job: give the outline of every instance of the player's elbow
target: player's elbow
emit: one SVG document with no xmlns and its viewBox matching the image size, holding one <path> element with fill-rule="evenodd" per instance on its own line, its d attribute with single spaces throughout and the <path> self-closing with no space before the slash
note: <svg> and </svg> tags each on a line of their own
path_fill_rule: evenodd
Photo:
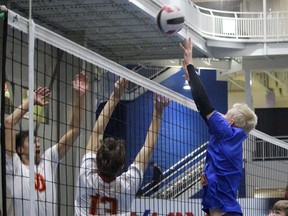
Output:
<svg viewBox="0 0 288 216">
<path fill-rule="evenodd" d="M 5 129 L 11 129 L 13 126 L 12 120 L 8 118 L 7 117 L 4 121 L 4 125 Z"/>
</svg>

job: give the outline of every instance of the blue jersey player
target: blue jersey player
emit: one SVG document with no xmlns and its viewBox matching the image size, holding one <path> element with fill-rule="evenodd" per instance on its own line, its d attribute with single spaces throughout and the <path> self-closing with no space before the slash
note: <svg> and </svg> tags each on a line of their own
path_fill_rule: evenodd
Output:
<svg viewBox="0 0 288 216">
<path fill-rule="evenodd" d="M 184 77 L 188 80 L 191 87 L 192 96 L 200 114 L 207 124 L 209 129 L 210 137 L 206 155 L 206 162 L 205 167 L 201 176 L 201 181 L 204 191 L 202 203 L 204 211 L 211 216 L 241 216 L 242 212 L 241 207 L 236 198 L 237 196 L 237 191 L 242 178 L 242 143 L 247 137 L 250 131 L 255 128 L 257 121 L 257 117 L 253 111 L 245 104 L 236 103 L 224 116 L 218 113 L 210 103 L 206 92 L 192 64 L 192 53 L 193 45 L 190 38 L 185 40 L 183 47 L 181 44 L 184 54 L 183 66 L 185 71 Z"/>
</svg>

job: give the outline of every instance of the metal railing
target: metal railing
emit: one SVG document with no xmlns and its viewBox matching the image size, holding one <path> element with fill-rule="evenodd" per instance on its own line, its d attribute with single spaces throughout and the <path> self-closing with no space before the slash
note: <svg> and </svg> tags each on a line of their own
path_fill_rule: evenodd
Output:
<svg viewBox="0 0 288 216">
<path fill-rule="evenodd" d="M 262 12 L 231 12 L 207 9 L 207 8 L 200 7 L 190 1 L 186 1 L 186 5 L 187 4 L 185 17 L 188 25 L 189 26 L 195 29 L 206 38 L 218 38 L 222 40 L 229 39 L 239 40 L 239 39 L 252 42 L 275 41 L 288 41 L 288 11 L 280 12 L 268 12 L 265 14 Z M 188 10 L 190 11 L 188 14 Z"/>
<path fill-rule="evenodd" d="M 288 11 L 270 12 L 233 12 L 209 9 L 207 8 L 201 7 L 195 4 L 190 0 L 184 0 L 182 1 L 177 1 L 177 5 L 184 11 L 186 27 L 191 29 L 205 38 L 224 41 L 245 42 L 262 42 L 288 41 Z M 155 5 L 162 6 L 171 2 L 168 0 L 151 0 Z"/>
<path fill-rule="evenodd" d="M 200 174 L 204 166 L 206 150 L 208 142 L 206 142 L 172 166 L 163 173 L 163 177 L 162 181 L 157 184 L 153 186 L 149 183 L 145 185 L 145 186 L 141 188 L 144 196 L 148 195 L 151 197 L 167 199 L 175 198 L 190 188 L 200 180 Z M 157 191 L 153 191 L 156 187 L 160 187 Z M 161 188 L 161 184 L 165 182 L 164 187 Z"/>
<path fill-rule="evenodd" d="M 288 150 L 276 145 L 270 143 L 264 140 L 258 139 L 256 141 L 256 147 L 255 151 L 253 155 L 253 160 L 279 160 L 283 159 L 287 160 L 288 158 Z M 288 143 L 288 137 L 286 136 L 277 136 L 276 138 L 285 142 Z"/>
</svg>

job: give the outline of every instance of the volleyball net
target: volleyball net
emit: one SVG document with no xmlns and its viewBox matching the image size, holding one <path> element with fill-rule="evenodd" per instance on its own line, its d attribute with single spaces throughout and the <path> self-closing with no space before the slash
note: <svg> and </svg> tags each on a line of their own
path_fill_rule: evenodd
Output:
<svg viewBox="0 0 288 216">
<path fill-rule="evenodd" d="M 8 155 L 17 154 L 22 162 L 26 155 L 13 145 L 15 137 L 10 140 L 5 139 L 4 127 L 2 127 L 1 142 L 3 211 L 10 215 L 74 215 L 75 205 L 80 169 L 87 144 L 95 123 L 114 89 L 115 82 L 121 77 L 129 80 L 129 84 L 115 109 L 105 130 L 104 136 L 125 140 L 126 157 L 125 170 L 132 164 L 144 143 L 153 115 L 154 93 L 170 99 L 169 105 L 165 108 L 161 121 L 161 127 L 158 133 L 157 143 L 150 161 L 156 163 L 162 170 L 160 181 L 153 182 L 154 171 L 150 163 L 144 174 L 143 181 L 139 190 L 133 197 L 129 215 L 204 215 L 201 209 L 202 186 L 200 184 L 200 176 L 205 160 L 205 153 L 209 137 L 206 125 L 196 110 L 195 102 L 177 91 L 178 87 L 171 89 L 171 83 L 182 87 L 184 83 L 181 68 L 168 68 L 159 66 L 143 67 L 139 65 L 120 65 L 96 53 L 22 17 L 12 11 L 7 12 L 7 31 L 3 31 L 3 41 L 2 45 L 3 55 L 1 102 L 1 125 L 5 125 L 5 120 L 20 105 L 33 99 L 31 92 L 41 86 L 50 88 L 49 104 L 42 106 L 34 106 L 34 115 L 25 113 L 20 121 L 11 129 L 18 133 L 25 130 L 35 130 L 40 143 L 42 168 L 52 167 L 49 174 L 38 175 L 39 169 L 32 169 L 16 160 L 13 156 L 7 160 Z M 287 181 L 287 146 L 285 142 L 258 131 L 254 130 L 243 145 L 244 150 L 243 161 L 244 173 L 243 180 L 239 189 L 238 196 L 245 215 L 262 215 L 268 212 L 270 198 L 284 198 Z M 83 119 L 80 125 L 80 135 L 60 161 L 53 153 L 53 147 L 71 127 L 70 120 L 75 109 L 74 103 L 78 95 L 73 88 L 73 80 L 83 70 L 88 78 L 89 88 L 86 92 L 84 106 L 79 106 L 78 112 L 84 112 Z M 103 212 L 111 208 L 112 203 L 99 199 L 97 205 L 98 211 Z M 29 68 L 33 65 L 34 80 L 30 80 Z M 34 206 L 37 211 L 26 212 L 27 206 Z M 34 194 L 26 190 L 29 185 L 35 187 Z M 30 63 L 28 54 L 34 53 Z M 31 171 L 37 176 L 31 180 Z M 96 211 L 90 215 L 103 214 Z M 267 156 L 267 151 L 276 153 Z M 27 33 L 30 32 L 30 41 Z"/>
</svg>

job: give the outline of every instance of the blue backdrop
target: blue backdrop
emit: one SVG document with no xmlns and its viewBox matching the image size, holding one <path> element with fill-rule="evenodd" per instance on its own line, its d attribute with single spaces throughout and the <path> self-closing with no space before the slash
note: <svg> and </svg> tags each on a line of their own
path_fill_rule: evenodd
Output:
<svg viewBox="0 0 288 216">
<path fill-rule="evenodd" d="M 185 107 L 180 108 L 179 104 L 171 102 L 163 115 L 160 135 L 158 138 L 158 143 L 151 160 L 156 162 L 162 169 L 164 171 L 173 165 L 200 145 L 207 141 L 209 136 L 206 125 L 198 113 L 190 110 Z M 132 102 L 128 102 L 126 110 L 126 117 L 128 128 L 126 128 L 127 156 L 127 166 L 133 162 L 137 154 L 143 145 L 145 140 L 146 133 L 148 129 L 152 118 L 153 106 L 153 96 L 151 92 L 147 92 Z M 216 71 L 209 70 L 201 70 L 200 77 L 207 91 L 207 93 L 213 105 L 219 112 L 226 113 L 227 109 L 227 82 L 221 81 L 216 81 Z M 183 71 L 181 70 L 161 83 L 163 85 L 191 99 L 191 92 L 183 89 L 184 82 Z M 150 181 L 152 177 L 152 169 L 149 165 L 144 177 L 144 181 L 143 185 Z M 175 124 L 180 124 L 181 128 L 174 125 Z M 190 132 L 192 127 L 193 133 Z"/>
</svg>

